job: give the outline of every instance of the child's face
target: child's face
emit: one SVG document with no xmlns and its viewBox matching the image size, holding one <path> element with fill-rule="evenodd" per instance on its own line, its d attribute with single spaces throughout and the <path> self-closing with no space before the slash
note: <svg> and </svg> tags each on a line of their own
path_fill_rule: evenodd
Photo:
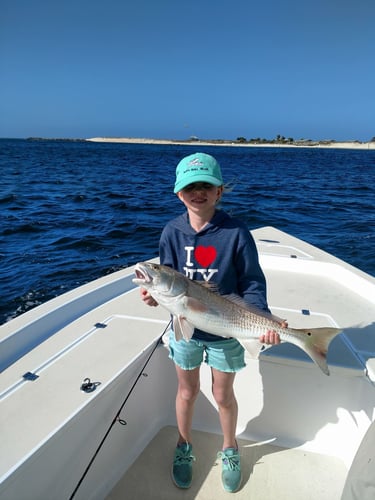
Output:
<svg viewBox="0 0 375 500">
<path fill-rule="evenodd" d="M 198 182 L 189 185 L 177 193 L 179 199 L 183 202 L 187 209 L 197 213 L 211 212 L 215 210 L 215 207 L 221 196 L 223 191 L 223 186 L 218 187 L 205 182 Z"/>
</svg>

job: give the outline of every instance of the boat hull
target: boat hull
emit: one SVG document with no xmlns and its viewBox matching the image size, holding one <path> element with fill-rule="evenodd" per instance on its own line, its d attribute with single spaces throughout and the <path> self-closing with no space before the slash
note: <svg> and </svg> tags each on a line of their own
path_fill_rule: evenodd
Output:
<svg viewBox="0 0 375 500">
<path fill-rule="evenodd" d="M 144 449 L 158 477 L 163 478 L 173 450 L 164 450 L 164 462 L 159 459 L 153 440 L 162 435 L 170 444 L 176 437 L 174 402 L 176 387 L 175 369 L 166 345 L 160 341 L 169 323 L 169 314 L 161 308 L 148 308 L 139 298 L 139 290 L 132 284 L 133 268 L 128 268 L 74 290 L 11 321 L 0 328 L 0 382 L 2 446 L 0 452 L 0 496 L 1 500 L 66 499 L 138 498 L 151 490 L 146 474 L 141 486 L 134 478 L 136 463 L 145 464 Z M 244 461 L 252 470 L 238 495 L 248 499 L 250 493 L 259 500 L 271 498 L 274 486 L 286 492 L 288 500 L 296 500 L 287 472 L 283 483 L 276 469 L 290 466 L 287 457 L 309 457 L 304 498 L 338 500 L 372 500 L 375 474 L 375 364 L 375 279 L 316 248 L 273 228 L 262 228 L 253 232 L 268 284 L 270 308 L 275 314 L 286 318 L 292 327 L 334 326 L 344 330 L 331 344 L 328 356 L 331 376 L 324 376 L 301 350 L 289 344 L 272 347 L 255 360 L 246 355 L 247 367 L 236 375 L 235 389 L 239 405 L 237 435 L 243 447 Z M 194 417 L 194 433 L 219 447 L 221 430 L 216 406 L 211 393 L 211 372 L 205 364 L 201 369 L 201 388 Z M 200 472 L 208 474 L 195 486 L 194 497 L 203 499 L 214 491 L 218 499 L 222 493 L 213 489 L 217 481 L 216 469 L 207 467 Z M 326 471 L 316 468 L 331 495 L 325 498 L 321 490 L 314 497 L 308 478 L 313 464 L 321 462 L 323 456 L 327 461 Z M 153 498 L 174 498 L 173 484 L 154 486 Z M 286 457 L 284 462 L 269 462 L 276 475 L 273 484 L 260 466 L 263 452 L 265 461 Z M 333 491 L 328 488 L 330 474 L 340 478 Z M 84 392 L 80 386 L 89 377 L 93 391 Z M 214 456 L 199 457 L 199 462 L 214 465 Z M 209 445 L 205 451 L 198 446 L 198 453 L 213 453 Z M 255 445 L 257 452 L 247 453 Z M 263 482 L 263 490 L 255 489 Z"/>
</svg>

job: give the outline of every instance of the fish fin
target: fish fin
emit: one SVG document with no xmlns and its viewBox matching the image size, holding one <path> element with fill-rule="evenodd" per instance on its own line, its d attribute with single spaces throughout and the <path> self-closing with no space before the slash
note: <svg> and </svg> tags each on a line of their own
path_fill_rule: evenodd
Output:
<svg viewBox="0 0 375 500">
<path fill-rule="evenodd" d="M 248 309 L 248 303 L 240 296 L 236 294 L 230 294 L 228 295 L 223 295 L 223 297 L 229 301 L 246 309 Z"/>
<path fill-rule="evenodd" d="M 314 328 L 312 329 L 299 329 L 298 331 L 305 334 L 307 337 L 307 341 L 299 343 L 298 344 L 310 357 L 326 375 L 329 375 L 329 369 L 327 363 L 327 354 L 329 345 L 335 336 L 341 332 L 341 329 L 333 328 Z"/>
<path fill-rule="evenodd" d="M 176 340 L 176 341 L 180 341 L 183 337 L 182 332 L 180 326 L 179 320 L 178 320 L 177 316 L 173 316 L 173 330 Z"/>
<path fill-rule="evenodd" d="M 219 294 L 220 294 L 220 289 L 217 283 L 216 283 L 209 281 L 198 280 L 194 280 L 194 284 L 195 283 L 209 290 L 214 293 Z"/>
<path fill-rule="evenodd" d="M 240 342 L 249 354 L 252 359 L 258 359 L 261 352 L 270 347 L 272 347 L 272 345 L 266 345 L 260 342 L 256 339 L 251 339 L 245 340 L 241 339 Z"/>
<path fill-rule="evenodd" d="M 180 315 L 181 316 L 174 316 L 173 321 L 173 332 L 174 330 L 176 340 L 179 341 L 183 338 L 185 341 L 189 342 L 194 332 L 194 326 L 186 320 L 186 318 Z"/>
</svg>

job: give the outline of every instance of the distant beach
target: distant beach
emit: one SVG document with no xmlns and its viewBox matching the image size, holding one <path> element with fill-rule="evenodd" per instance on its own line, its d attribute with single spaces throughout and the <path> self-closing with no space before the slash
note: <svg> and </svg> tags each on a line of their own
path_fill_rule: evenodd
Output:
<svg viewBox="0 0 375 500">
<path fill-rule="evenodd" d="M 112 137 L 97 137 L 85 139 L 88 141 L 94 142 L 117 143 L 143 144 L 170 145 L 217 146 L 261 147 L 267 147 L 278 148 L 282 147 L 299 148 L 303 147 L 314 148 L 325 148 L 350 149 L 371 150 L 375 149 L 375 141 L 371 142 L 345 141 L 343 142 L 337 141 L 316 141 L 304 140 L 289 142 L 274 141 L 268 142 L 264 141 L 254 142 L 256 141 L 222 140 L 200 140 L 196 139 L 182 140 L 143 138 L 136 138 L 126 137 L 122 138 Z"/>
</svg>

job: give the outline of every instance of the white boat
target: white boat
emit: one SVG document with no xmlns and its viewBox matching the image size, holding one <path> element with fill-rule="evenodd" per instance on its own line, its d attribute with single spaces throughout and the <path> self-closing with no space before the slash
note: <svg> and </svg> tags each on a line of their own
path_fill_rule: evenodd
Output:
<svg viewBox="0 0 375 500">
<path fill-rule="evenodd" d="M 134 268 L 130 267 L 82 286 L 42 305 L 1 326 L 0 374 L 0 496 L 1 500 L 132 499 L 225 499 L 229 495 L 222 489 L 217 454 L 221 446 L 219 418 L 210 390 L 211 381 L 208 367 L 201 368 L 202 382 L 193 423 L 195 464 L 193 484 L 189 490 L 178 490 L 169 477 L 177 435 L 175 415 L 176 374 L 161 337 L 168 326 L 169 314 L 165 309 L 148 307 L 140 300 L 138 288 L 132 283 Z M 259 251 L 261 264 L 267 278 L 270 307 L 274 313 L 287 319 L 292 327 L 332 326 L 344 329 L 330 345 L 328 360 L 331 376 L 324 375 L 301 350 L 290 344 L 275 346 L 262 353 L 259 360 L 247 358 L 247 367 L 237 374 L 235 386 L 239 407 L 237 434 L 242 458 L 243 480 L 241 489 L 233 497 L 261 500 L 374 500 L 375 494 L 375 278 L 304 242 L 271 227 L 265 227 L 252 232 Z"/>
</svg>

